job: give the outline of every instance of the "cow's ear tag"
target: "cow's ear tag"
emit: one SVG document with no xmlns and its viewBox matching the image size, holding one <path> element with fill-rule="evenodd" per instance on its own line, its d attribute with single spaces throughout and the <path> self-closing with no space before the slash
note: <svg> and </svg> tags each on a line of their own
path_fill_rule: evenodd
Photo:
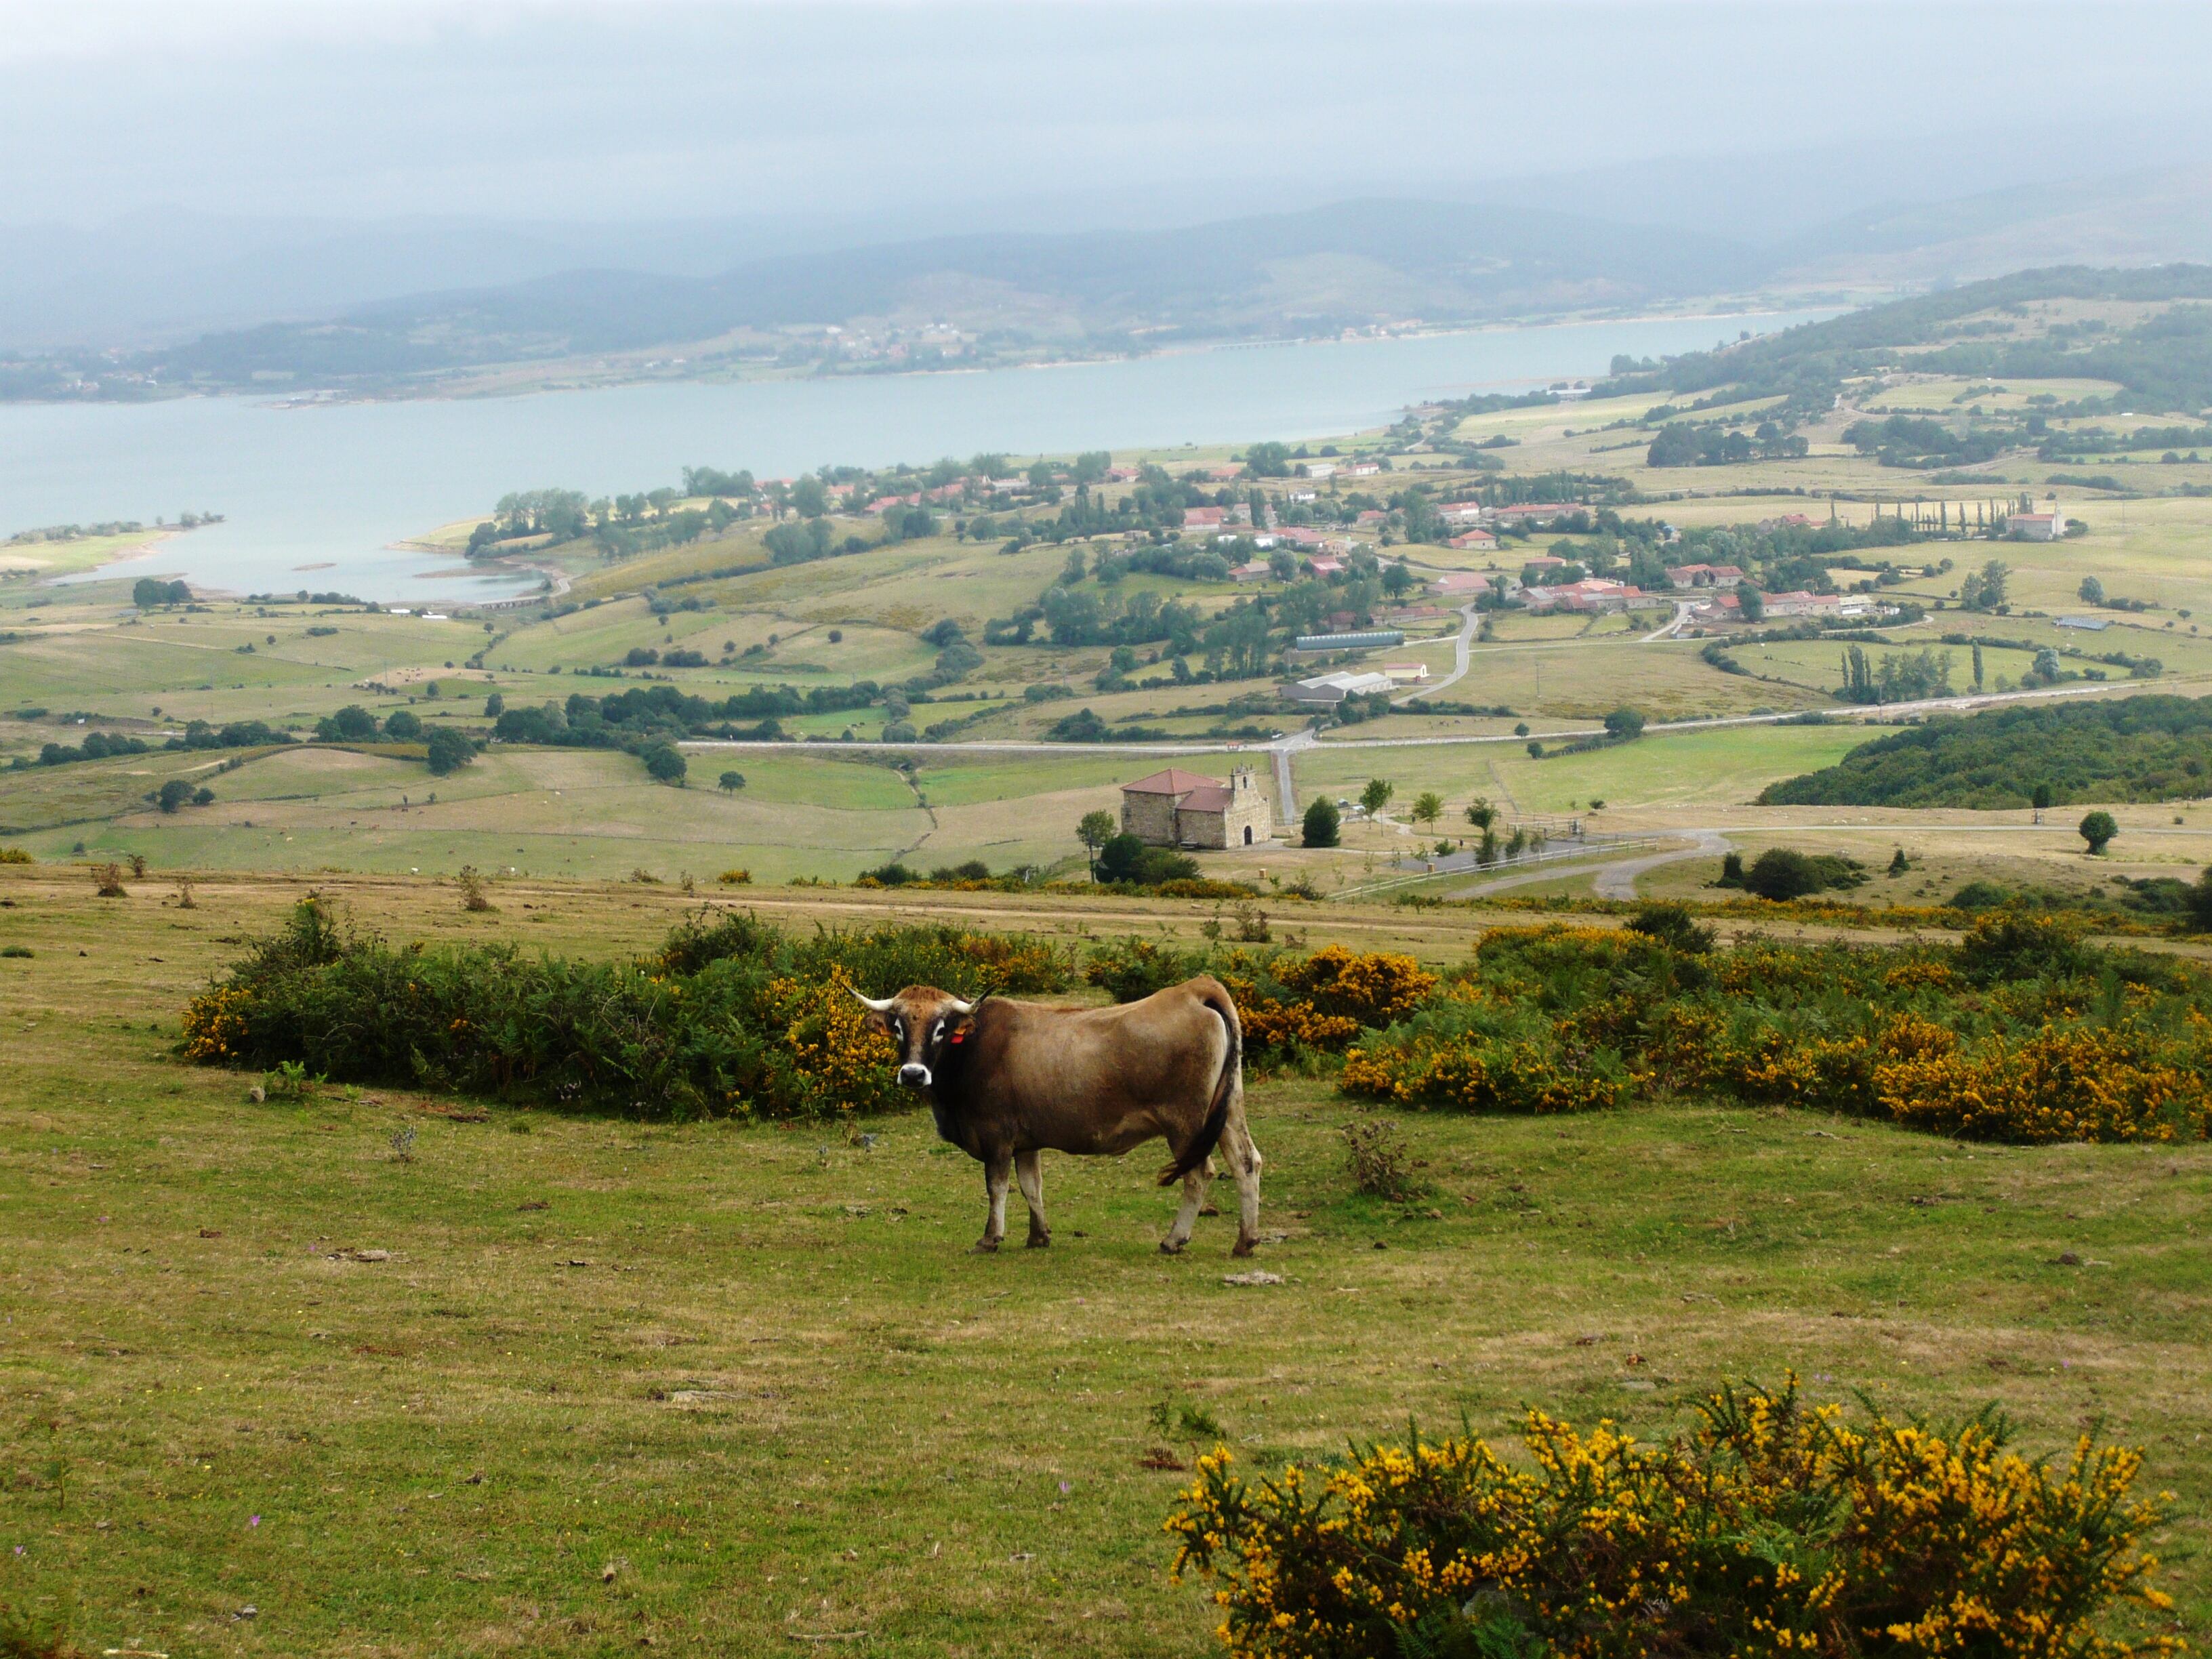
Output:
<svg viewBox="0 0 2212 1659">
<path fill-rule="evenodd" d="M 963 1043 L 967 1039 L 967 1029 L 963 1027 L 952 1033 L 948 1040 L 955 1045 Z"/>
</svg>

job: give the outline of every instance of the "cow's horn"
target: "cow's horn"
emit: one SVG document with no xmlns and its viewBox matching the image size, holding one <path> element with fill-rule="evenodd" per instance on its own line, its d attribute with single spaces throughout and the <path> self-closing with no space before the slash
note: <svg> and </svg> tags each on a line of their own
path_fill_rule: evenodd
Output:
<svg viewBox="0 0 2212 1659">
<path fill-rule="evenodd" d="M 856 999 L 873 1012 L 879 1013 L 890 1012 L 896 1000 L 896 997 L 879 1000 L 871 999 L 860 993 L 854 988 L 848 988 L 852 989 Z"/>
<path fill-rule="evenodd" d="M 948 999 L 946 1006 L 952 1012 L 963 1016 L 972 1012 L 975 1004 L 951 999 Z"/>
</svg>

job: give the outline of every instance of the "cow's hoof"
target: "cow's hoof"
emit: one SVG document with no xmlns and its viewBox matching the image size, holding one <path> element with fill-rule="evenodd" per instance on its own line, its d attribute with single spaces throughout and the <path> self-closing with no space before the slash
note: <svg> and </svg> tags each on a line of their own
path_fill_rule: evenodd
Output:
<svg viewBox="0 0 2212 1659">
<path fill-rule="evenodd" d="M 971 1247 L 971 1254 L 995 1254 L 1000 1247 L 1000 1240 L 986 1238 L 980 1240 Z"/>
<path fill-rule="evenodd" d="M 1255 1242 L 1249 1237 L 1240 1237 L 1232 1249 L 1232 1256 L 1238 1258 L 1248 1257 L 1253 1255 L 1255 1249 Z"/>
<path fill-rule="evenodd" d="M 1051 1242 L 1051 1238 L 1049 1233 L 1037 1234 L 1033 1233 L 1026 1239 L 1026 1248 L 1034 1249 L 1049 1248 Z"/>
<path fill-rule="evenodd" d="M 1183 1251 L 1187 1241 L 1177 1241 L 1170 1239 L 1163 1239 L 1158 1247 L 1161 1253 L 1170 1255 L 1178 1255 Z"/>
</svg>

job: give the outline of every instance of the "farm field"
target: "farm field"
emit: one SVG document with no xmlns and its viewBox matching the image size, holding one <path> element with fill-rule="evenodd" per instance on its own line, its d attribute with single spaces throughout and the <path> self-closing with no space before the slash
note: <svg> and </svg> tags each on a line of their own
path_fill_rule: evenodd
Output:
<svg viewBox="0 0 2212 1659">
<path fill-rule="evenodd" d="M 1458 810 L 1476 795 L 1486 795 L 1510 811 L 1529 817 L 1584 810 L 1594 798 L 1626 811 L 1688 805 L 1733 807 L 1749 802 L 1766 782 L 1831 764 L 1869 736 L 1864 728 L 1841 724 L 1819 726 L 1759 726 L 1650 735 L 1627 744 L 1533 761 L 1517 742 L 1338 751 L 1325 744 L 1299 753 L 1293 762 L 1299 786 L 1356 794 L 1367 778 L 1383 775 L 1395 785 L 1399 808 L 1425 789 L 1444 794 L 1459 828 Z"/>
<path fill-rule="evenodd" d="M 2212 1157 L 2203 1146 L 1988 1147 L 1805 1113 L 1672 1103 L 1563 1119 L 1403 1118 L 1431 1192 L 1408 1206 L 1357 1195 L 1335 1132 L 1356 1110 L 1316 1079 L 1255 1078 L 1249 1110 L 1267 1162 L 1261 1266 L 1282 1284 L 1228 1286 L 1228 1223 L 1206 1220 L 1184 1258 L 1157 1255 L 1169 1210 L 1147 1158 L 1048 1163 L 1054 1248 L 970 1256 L 981 1202 L 975 1168 L 908 1114 L 854 1126 L 653 1125 L 513 1109 L 395 1089 L 319 1088 L 299 1102 L 247 1100 L 247 1076 L 184 1066 L 172 1054 L 180 1005 L 305 890 L 300 878 L 204 875 L 190 911 L 156 878 L 105 902 L 74 872 L 0 868 L 1 976 L 11 1064 L 0 1077 L 0 1231 L 11 1291 L 0 1374 L 19 1431 L 8 1445 L 10 1605 L 64 1620 L 79 1646 L 199 1653 L 782 1653 L 833 1637 L 883 1654 L 1188 1654 L 1206 1650 L 1214 1615 L 1199 1585 L 1170 1586 L 1160 1528 L 1193 1444 L 1152 1426 L 1155 1407 L 1209 1413 L 1246 1467 L 1267 1469 L 1419 1425 L 1508 1439 L 1525 1404 L 1663 1437 L 1716 1379 L 1798 1372 L 1809 1395 L 1948 1415 L 1986 1399 L 2003 1405 L 2031 1450 L 2063 1450 L 2087 1423 L 2148 1453 L 2144 1485 L 2177 1492 L 2176 1519 L 2155 1539 L 2181 1633 L 2199 1636 L 2212 1610 L 2204 1535 L 2212 1459 L 2195 1432 Z M 680 895 L 625 884 L 502 881 L 492 915 L 468 915 L 447 884 L 340 875 L 319 882 L 359 924 L 397 939 L 501 940 L 592 956 L 647 950 L 684 912 Z M 1054 938 L 1160 927 L 1191 938 L 1205 906 L 798 890 L 761 896 L 787 922 L 983 915 Z M 1339 906 L 1347 936 L 1446 963 L 1465 954 L 1480 915 Z"/>
<path fill-rule="evenodd" d="M 879 755 L 696 748 L 690 788 L 653 783 L 635 757 L 614 750 L 502 748 L 446 779 L 429 776 L 418 760 L 315 747 L 257 753 L 223 774 L 219 751 L 161 752 L 31 769 L 0 787 L 0 830 L 40 859 L 66 858 L 81 842 L 88 858 L 145 854 L 157 866 L 453 872 L 464 865 L 544 875 L 619 877 L 641 869 L 665 882 L 746 867 L 762 882 L 800 876 L 842 878 L 899 856 L 926 866 L 981 858 L 994 867 L 1062 865 L 1080 854 L 1073 826 L 1085 811 L 1118 807 L 1117 784 L 1158 766 L 1138 757 L 1085 753 L 998 760 L 951 756 L 907 777 Z M 173 775 L 215 787 L 215 804 L 163 815 L 143 798 Z M 745 787 L 726 793 L 716 785 L 723 769 L 741 772 Z M 1226 769 L 1227 757 L 1200 755 L 1181 762 Z"/>
</svg>

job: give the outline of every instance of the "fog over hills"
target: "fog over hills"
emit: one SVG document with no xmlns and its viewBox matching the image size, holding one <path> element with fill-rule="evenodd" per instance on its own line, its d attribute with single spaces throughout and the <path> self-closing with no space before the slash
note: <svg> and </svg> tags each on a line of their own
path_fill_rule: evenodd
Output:
<svg viewBox="0 0 2212 1659">
<path fill-rule="evenodd" d="M 731 217 L 610 227 L 556 222 L 495 227 L 429 217 L 375 224 L 148 215 L 131 228 L 131 259 L 114 258 L 112 237 L 46 232 L 39 260 L 11 262 L 0 276 L 0 305 L 18 352 L 124 350 L 167 382 L 220 386 L 278 377 L 333 382 L 387 381 L 422 374 L 710 343 L 835 325 L 913 330 L 938 325 L 1034 351 L 1118 351 L 1170 343 L 1321 334 L 1376 325 L 1468 323 L 1713 301 L 1859 299 L 2059 263 L 2138 264 L 2212 258 L 2212 170 L 2178 168 L 1993 190 L 1948 201 L 1876 204 L 1765 238 L 1566 213 L 1522 202 L 1372 198 L 1133 229 L 1012 229 L 896 238 L 849 218 Z M 1710 218 L 1681 198 L 1654 204 Z M 1604 183 L 1558 197 L 1607 197 Z"/>
</svg>

